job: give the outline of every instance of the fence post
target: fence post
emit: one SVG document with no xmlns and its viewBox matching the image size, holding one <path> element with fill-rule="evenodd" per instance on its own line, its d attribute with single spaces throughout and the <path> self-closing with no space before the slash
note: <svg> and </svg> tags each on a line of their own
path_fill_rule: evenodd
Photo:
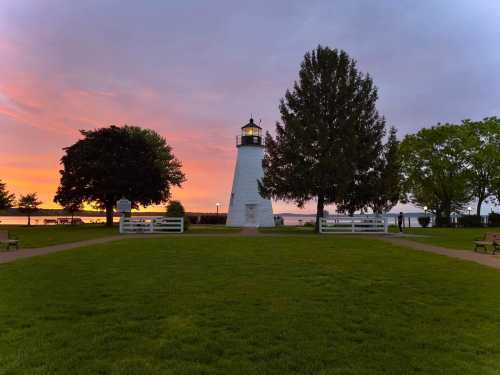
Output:
<svg viewBox="0 0 500 375">
<path fill-rule="evenodd" d="M 180 232 L 183 233 L 184 231 L 184 221 L 182 216 L 180 219 L 180 230 L 181 228 Z"/>
<path fill-rule="evenodd" d="M 387 233 L 388 231 L 388 219 L 387 215 L 385 215 L 383 216 L 384 224 L 384 232 Z"/>
<path fill-rule="evenodd" d="M 354 216 L 351 216 L 351 221 L 352 233 L 355 233 L 355 229 Z"/>
</svg>

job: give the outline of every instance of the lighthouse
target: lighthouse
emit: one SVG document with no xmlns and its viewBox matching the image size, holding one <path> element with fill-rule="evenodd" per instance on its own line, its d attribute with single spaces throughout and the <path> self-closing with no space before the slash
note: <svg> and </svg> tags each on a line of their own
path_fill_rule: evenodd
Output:
<svg viewBox="0 0 500 375">
<path fill-rule="evenodd" d="M 274 227 L 274 222 L 271 201 L 262 197 L 259 193 L 258 188 L 258 182 L 263 176 L 262 161 L 264 154 L 264 146 L 262 140 L 262 130 L 251 117 L 248 123 L 241 128 L 241 135 L 236 137 L 237 157 L 226 225 L 233 227 Z"/>
</svg>

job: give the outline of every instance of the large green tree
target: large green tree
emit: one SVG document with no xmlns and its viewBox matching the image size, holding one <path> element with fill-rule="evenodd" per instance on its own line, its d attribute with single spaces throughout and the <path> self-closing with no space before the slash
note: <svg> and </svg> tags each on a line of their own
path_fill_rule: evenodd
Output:
<svg viewBox="0 0 500 375">
<path fill-rule="evenodd" d="M 170 190 L 172 186 L 180 186 L 185 180 L 180 161 L 176 159 L 165 139 L 152 130 L 131 126 L 111 126 L 90 131 L 82 130 L 83 138 L 71 146 L 64 149 L 66 153 L 61 160 L 62 165 L 60 185 L 54 200 L 64 206 L 70 202 L 74 203 L 80 201 L 94 204 L 106 210 L 106 225 L 112 226 L 113 210 L 117 200 L 124 197 L 132 201 L 134 207 L 141 205 L 159 204 L 168 200 L 170 196 Z"/>
<path fill-rule="evenodd" d="M 28 216 L 28 220 L 27 225 L 30 226 L 31 224 L 31 215 L 39 210 L 39 206 L 43 203 L 38 199 L 37 193 L 31 193 L 20 196 L 18 202 L 18 208 L 20 212 L 24 213 Z"/>
<path fill-rule="evenodd" d="M 376 111 L 377 90 L 370 76 L 359 72 L 355 62 L 345 51 L 319 46 L 314 50 L 305 54 L 299 73 L 299 78 L 291 91 L 287 90 L 285 96 L 281 101 L 279 108 L 283 125 L 277 122 L 275 139 L 267 133 L 265 141 L 266 153 L 263 161 L 264 177 L 259 183 L 261 194 L 265 196 L 286 201 L 294 201 L 300 208 L 308 201 L 315 199 L 317 203 L 316 232 L 326 204 L 335 203 L 342 205 L 356 200 L 356 205 L 363 206 L 369 202 L 369 197 L 359 196 L 352 198 L 352 186 L 358 186 L 368 180 L 368 176 L 383 149 L 382 140 L 384 135 L 385 121 Z"/>
<path fill-rule="evenodd" d="M 421 207 L 427 206 L 436 216 L 438 225 L 448 225 L 450 220 L 450 214 L 455 211 L 461 210 L 465 204 L 469 202 L 471 198 L 470 186 L 468 182 L 468 170 L 466 148 L 463 136 L 463 130 L 460 126 L 451 124 L 439 124 L 433 127 L 421 129 L 418 133 L 406 136 L 400 146 L 405 191 L 409 201 Z"/>
<path fill-rule="evenodd" d="M 479 121 L 464 120 L 462 127 L 462 135 L 465 145 L 465 153 L 468 166 L 468 179 L 472 193 L 477 200 L 476 215 L 480 215 L 482 205 L 484 201 L 497 195 L 500 188 L 500 118 L 492 117 Z"/>
<path fill-rule="evenodd" d="M 15 203 L 15 196 L 14 194 L 9 192 L 6 187 L 6 184 L 0 180 L 0 209 L 7 209 L 13 207 Z"/>
</svg>

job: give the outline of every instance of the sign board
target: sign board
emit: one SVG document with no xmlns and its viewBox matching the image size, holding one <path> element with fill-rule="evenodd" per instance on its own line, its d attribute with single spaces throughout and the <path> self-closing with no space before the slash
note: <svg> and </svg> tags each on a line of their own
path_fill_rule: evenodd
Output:
<svg viewBox="0 0 500 375">
<path fill-rule="evenodd" d="M 117 210 L 118 212 L 122 213 L 127 212 L 131 212 L 131 201 L 128 200 L 124 198 L 122 198 L 116 202 Z"/>
</svg>

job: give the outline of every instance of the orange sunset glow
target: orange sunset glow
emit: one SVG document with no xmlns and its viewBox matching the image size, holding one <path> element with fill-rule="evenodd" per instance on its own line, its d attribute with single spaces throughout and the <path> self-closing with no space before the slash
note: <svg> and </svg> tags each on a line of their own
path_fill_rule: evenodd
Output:
<svg viewBox="0 0 500 375">
<path fill-rule="evenodd" d="M 471 69 L 479 59 L 484 66 L 496 66 L 494 53 L 489 53 L 488 60 L 475 58 L 496 44 L 494 33 L 484 33 L 478 41 L 465 30 L 455 28 L 454 40 L 466 43 L 475 52 L 470 54 L 457 50 L 449 40 L 436 38 L 440 31 L 423 29 L 412 15 L 419 10 L 394 12 L 384 11 L 385 22 L 372 25 L 368 33 L 362 26 L 345 35 L 342 26 L 365 23 L 354 14 L 372 14 L 370 11 L 355 13 L 358 6 L 345 4 L 342 11 L 332 5 L 312 6 L 298 2 L 290 7 L 278 3 L 255 6 L 226 2 L 195 7 L 189 4 L 156 6 L 139 2 L 121 6 L 114 1 L 96 4 L 38 1 L 0 1 L 0 177 L 16 195 L 37 192 L 45 208 L 59 207 L 52 202 L 59 180 L 59 162 L 64 148 L 74 143 L 80 135 L 78 130 L 128 124 L 154 129 L 164 137 L 182 163 L 187 180 L 182 189 L 173 189 L 173 198 L 181 200 L 189 211 L 214 211 L 216 202 L 222 202 L 222 212 L 227 209 L 236 154 L 235 137 L 251 115 L 260 120 L 265 131 L 273 131 L 279 116 L 279 101 L 294 83 L 304 53 L 320 43 L 346 49 L 359 59 L 360 69 L 370 72 L 379 88 L 379 109 L 389 124 L 397 127 L 400 136 L 436 122 L 457 121 L 467 117 L 482 117 L 497 110 L 500 101 L 490 93 L 497 92 L 491 86 L 498 69 Z M 312 212 L 312 205 L 300 210 L 290 203 L 274 202 L 275 211 Z M 486 17 L 467 4 L 457 9 L 458 16 Z M 463 66 L 439 73 L 444 55 Z M 446 23 L 447 15 L 425 12 L 431 25 Z M 418 30 L 418 38 L 408 44 L 408 30 Z M 465 90 L 455 90 L 458 81 Z M 388 35 L 385 30 L 389 27 L 396 31 Z M 426 58 L 415 56 L 424 50 Z M 440 75 L 438 81 L 430 72 Z"/>
</svg>

